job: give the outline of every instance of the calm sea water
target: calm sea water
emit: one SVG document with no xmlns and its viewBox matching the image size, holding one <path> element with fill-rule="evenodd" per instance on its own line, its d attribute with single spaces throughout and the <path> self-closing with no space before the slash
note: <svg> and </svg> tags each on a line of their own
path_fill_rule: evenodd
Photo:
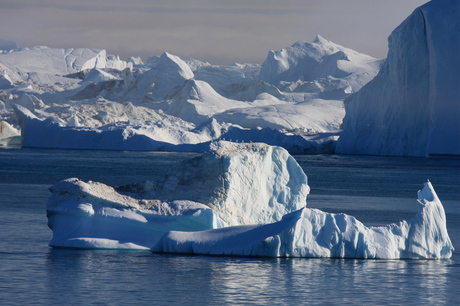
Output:
<svg viewBox="0 0 460 306">
<path fill-rule="evenodd" d="M 450 159 L 387 158 L 377 157 L 352 157 L 329 155 L 295 156 L 309 177 L 311 192 L 307 205 L 331 212 L 343 212 L 353 215 L 368 225 L 381 225 L 411 218 L 416 212 L 416 193 L 426 179 L 430 179 L 445 207 L 450 235 L 456 249 L 451 260 L 363 260 L 246 258 L 160 255 L 137 251 L 95 250 L 56 250 L 48 247 L 51 236 L 46 217 L 46 201 L 50 194 L 47 188 L 57 181 L 71 177 L 117 185 L 161 177 L 170 167 L 180 160 L 193 156 L 192 154 L 131 152 L 17 149 L 13 150 L 0 150 L 0 304 L 5 305 L 47 304 L 96 305 L 148 304 L 159 305 L 242 305 L 363 304 L 458 305 L 460 292 L 460 160 Z"/>
</svg>

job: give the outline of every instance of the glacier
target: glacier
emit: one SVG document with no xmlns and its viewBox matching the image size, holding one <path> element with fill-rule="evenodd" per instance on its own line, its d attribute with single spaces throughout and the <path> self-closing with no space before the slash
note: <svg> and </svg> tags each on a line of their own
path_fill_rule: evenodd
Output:
<svg viewBox="0 0 460 306">
<path fill-rule="evenodd" d="M 54 234 L 49 246 L 58 248 L 121 249 L 149 250 L 153 252 L 191 254 L 280 257 L 312 257 L 410 259 L 423 258 L 433 259 L 451 258 L 453 247 L 448 234 L 444 209 L 430 182 L 425 183 L 423 188 L 418 194 L 418 212 L 413 219 L 382 227 L 367 227 L 350 215 L 326 213 L 316 209 L 308 209 L 306 200 L 310 190 L 306 174 L 285 149 L 258 143 L 239 144 L 221 141 L 210 144 L 208 152 L 192 158 L 181 163 L 160 181 L 148 181 L 114 187 L 92 181 L 86 182 L 73 178 L 58 182 L 50 188 L 52 194 L 47 203 L 48 224 Z"/>
<path fill-rule="evenodd" d="M 376 77 L 345 101 L 346 114 L 344 118 L 343 130 L 337 144 L 336 152 L 340 154 L 360 154 L 406 156 L 460 155 L 460 36 L 460 2 L 447 0 L 433 0 L 418 8 L 400 25 L 392 33 L 389 38 L 389 50 L 387 59 Z"/>
</svg>

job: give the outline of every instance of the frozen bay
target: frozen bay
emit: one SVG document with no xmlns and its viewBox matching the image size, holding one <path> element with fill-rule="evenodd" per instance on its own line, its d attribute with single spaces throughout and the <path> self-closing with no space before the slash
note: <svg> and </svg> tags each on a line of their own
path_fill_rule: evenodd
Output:
<svg viewBox="0 0 460 306">
<path fill-rule="evenodd" d="M 45 203 L 50 194 L 48 188 L 55 182 L 70 177 L 76 177 L 117 185 L 159 177 L 177 161 L 192 156 L 182 153 L 46 150 L 0 150 L 0 251 L 1 255 L 0 276 L 0 298 L 6 304 L 23 304 L 32 301 L 37 304 L 82 304 L 101 303 L 114 304 L 151 302 L 155 304 L 241 304 L 362 303 L 371 301 L 375 303 L 414 304 L 426 303 L 453 304 L 459 294 L 458 281 L 460 274 L 460 159 L 393 158 L 327 155 L 300 155 L 295 157 L 308 176 L 311 192 L 308 198 L 308 206 L 335 213 L 343 212 L 354 216 L 367 225 L 382 225 L 412 217 L 416 210 L 416 192 L 427 178 L 432 182 L 446 210 L 448 228 L 455 250 L 451 260 L 349 260 L 327 259 L 257 259 L 218 257 L 154 255 L 149 252 L 109 251 L 55 250 L 48 247 L 52 232 L 46 227 Z"/>
</svg>

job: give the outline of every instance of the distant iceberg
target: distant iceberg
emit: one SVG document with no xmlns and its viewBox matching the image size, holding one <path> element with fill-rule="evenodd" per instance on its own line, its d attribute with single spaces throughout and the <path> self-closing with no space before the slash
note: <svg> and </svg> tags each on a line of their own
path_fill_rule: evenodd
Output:
<svg viewBox="0 0 460 306">
<path fill-rule="evenodd" d="M 93 104 L 86 104 L 78 115 L 67 114 L 67 122 L 55 117 L 49 117 L 45 119 L 39 119 L 32 112 L 36 104 L 42 101 L 33 96 L 25 95 L 13 102 L 22 104 L 12 104 L 20 127 L 22 136 L 19 142 L 22 147 L 41 148 L 118 150 L 145 151 L 204 152 L 208 149 L 210 142 L 221 140 L 229 140 L 237 142 L 263 142 L 271 145 L 280 146 L 292 153 L 333 153 L 335 141 L 338 137 L 337 133 L 325 133 L 310 135 L 296 135 L 268 127 L 251 129 L 225 123 L 219 124 L 215 118 L 209 119 L 198 125 L 182 120 L 176 117 L 152 110 L 148 110 L 139 106 L 135 107 L 131 103 L 117 104 L 101 100 Z M 321 108 L 321 101 L 319 105 L 304 106 L 318 113 L 327 112 L 327 107 Z M 320 125 L 325 123 L 312 117 L 312 123 Z M 86 119 L 85 114 L 97 112 L 96 116 Z M 87 125 L 107 123 L 101 126 L 91 127 Z M 129 120 L 129 117 L 145 119 L 142 121 L 137 119 Z M 121 122 L 120 117 L 126 120 Z"/>
<path fill-rule="evenodd" d="M 274 85 L 279 85 L 285 82 L 289 82 L 304 81 L 312 83 L 316 82 L 321 87 L 330 84 L 336 83 L 336 89 L 350 87 L 354 93 L 373 78 L 381 65 L 382 61 L 339 45 L 327 40 L 318 34 L 313 42 L 304 42 L 300 41 L 287 48 L 277 51 L 270 51 L 261 67 L 260 75 L 260 79 Z"/>
<path fill-rule="evenodd" d="M 238 141 L 257 141 L 286 148 L 292 153 L 332 153 L 345 113 L 342 100 L 362 86 L 377 73 L 381 61 L 340 46 L 319 37 L 312 43 L 299 42 L 283 51 L 282 61 L 289 62 L 288 72 L 278 75 L 276 85 L 267 79 L 267 71 L 278 71 L 279 62 L 268 59 L 263 65 L 251 64 L 236 64 L 229 66 L 213 65 L 195 60 L 185 60 L 166 52 L 159 56 L 150 57 L 144 65 L 139 59 L 124 61 L 99 49 L 59 49 L 44 47 L 23 48 L 0 52 L 0 101 L 6 106 L 0 110 L 0 118 L 16 128 L 21 128 L 23 147 L 72 148 L 126 150 L 202 151 L 211 141 L 222 139 Z M 14 104 L 26 107 L 35 118 L 25 125 Z M 307 77 L 305 72 L 317 71 Z M 211 129 L 209 134 L 201 132 Z"/>
<path fill-rule="evenodd" d="M 0 67 L 3 66 L 12 80 L 16 82 L 28 82 L 38 84 L 45 87 L 56 82 L 71 83 L 72 80 L 63 76 L 92 68 L 101 68 L 117 69 L 121 70 L 132 66 L 131 64 L 121 60 L 118 57 L 107 55 L 106 51 L 101 49 L 75 48 L 64 49 L 50 48 L 43 46 L 35 46 L 37 47 L 15 49 L 0 53 Z"/>
<path fill-rule="evenodd" d="M 21 145 L 21 141 L 20 132 L 13 127 L 11 125 L 4 121 L 0 120 L 0 147 L 5 146 L 5 147 L 14 146 L 19 146 Z"/>
<path fill-rule="evenodd" d="M 50 246 L 67 248 L 150 249 L 154 252 L 193 254 L 284 257 L 386 258 L 451 258 L 453 248 L 446 227 L 445 212 L 431 184 L 427 182 L 419 193 L 419 212 L 413 219 L 382 227 L 367 227 L 353 217 L 341 214 L 333 214 L 306 208 L 306 198 L 309 192 L 307 177 L 295 160 L 284 149 L 256 143 L 248 144 L 238 144 L 227 142 L 212 143 L 209 152 L 186 161 L 165 176 L 164 180 L 156 182 L 148 181 L 114 188 L 97 182 L 83 182 L 75 178 L 56 183 L 51 189 L 52 194 L 47 204 L 48 225 L 54 231 Z"/>
</svg>

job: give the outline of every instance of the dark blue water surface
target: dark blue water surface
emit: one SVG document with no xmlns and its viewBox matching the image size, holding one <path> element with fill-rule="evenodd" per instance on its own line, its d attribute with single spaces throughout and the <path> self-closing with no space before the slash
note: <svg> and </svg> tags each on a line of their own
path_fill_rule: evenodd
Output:
<svg viewBox="0 0 460 306">
<path fill-rule="evenodd" d="M 160 255 L 142 251 L 94 250 L 60 250 L 47 247 L 51 237 L 46 218 L 46 201 L 50 194 L 48 188 L 57 181 L 70 177 L 103 182 L 110 185 L 118 185 L 162 177 L 178 161 L 194 156 L 193 154 L 137 152 L 17 149 L 13 150 L 0 150 L 0 304 L 5 305 L 47 304 L 52 305 L 123 305 L 127 304 L 180 305 L 243 305 L 362 304 L 457 305 L 460 292 L 460 159 L 433 159 L 341 156 L 331 155 L 294 156 L 310 178 L 311 194 L 308 198 L 308 206 L 335 213 L 342 212 L 354 215 L 367 225 L 381 225 L 411 218 L 416 212 L 416 193 L 427 179 L 431 181 L 445 207 L 450 237 L 457 248 L 451 260 L 364 260 L 246 258 Z"/>
</svg>

